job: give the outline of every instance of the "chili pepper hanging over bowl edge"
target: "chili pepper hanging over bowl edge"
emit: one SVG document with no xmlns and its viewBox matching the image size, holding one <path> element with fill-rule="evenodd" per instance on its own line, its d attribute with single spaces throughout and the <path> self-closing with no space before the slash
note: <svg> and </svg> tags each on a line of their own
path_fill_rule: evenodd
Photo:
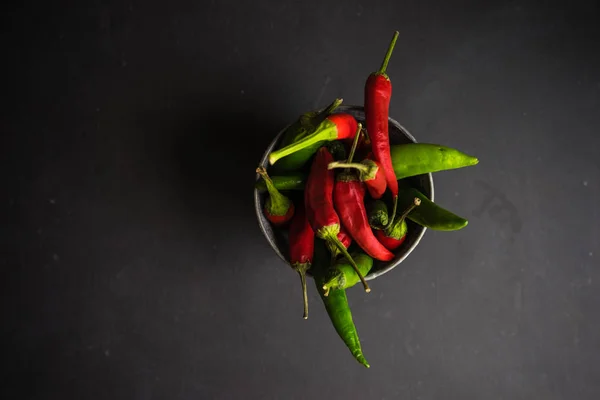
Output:
<svg viewBox="0 0 600 400">
<path fill-rule="evenodd" d="M 331 290 L 328 296 L 325 296 L 322 288 L 325 283 L 324 277 L 328 268 L 326 257 L 321 251 L 322 247 L 316 244 L 315 250 L 314 269 L 314 280 L 319 294 L 325 306 L 328 315 L 336 332 L 350 351 L 354 358 L 361 364 L 367 368 L 371 367 L 370 366 L 363 353 L 357 329 L 354 323 L 345 290 Z"/>
<path fill-rule="evenodd" d="M 386 179 L 387 186 L 393 194 L 394 204 L 390 219 L 394 219 L 397 207 L 398 193 L 398 185 L 396 176 L 393 167 L 390 152 L 389 129 L 388 124 L 389 112 L 389 108 L 392 92 L 392 86 L 391 81 L 386 73 L 387 67 L 399 34 L 396 30 L 393 36 L 379 71 L 370 74 L 366 82 L 365 89 L 365 99 L 364 104 L 366 125 L 375 158 L 382 166 Z"/>
<path fill-rule="evenodd" d="M 264 211 L 266 217 L 274 226 L 281 226 L 288 222 L 293 217 L 295 209 L 292 201 L 287 197 L 280 193 L 278 189 L 277 190 L 267 172 L 263 167 L 260 167 L 255 170 L 263 179 L 266 185 L 268 193 L 268 197 L 265 202 Z"/>
<path fill-rule="evenodd" d="M 330 291 L 350 288 L 359 282 L 359 278 L 354 270 L 344 259 L 340 259 L 326 271 L 322 288 L 324 291 L 323 295 L 328 296 Z M 351 254 L 363 275 L 367 275 L 373 267 L 373 258 L 362 252 L 356 252 Z"/>
<path fill-rule="evenodd" d="M 345 256 L 358 273 L 366 293 L 371 291 L 366 281 L 359 271 L 358 267 L 344 246 L 337 237 L 341 227 L 340 219 L 333 205 L 333 193 L 335 181 L 334 171 L 328 169 L 328 164 L 334 161 L 333 157 L 326 147 L 321 147 L 318 151 L 312 163 L 305 190 L 305 196 L 304 200 L 307 218 L 317 237 L 326 241 L 328 245 L 332 245 L 338 248 L 341 253 Z"/>
<path fill-rule="evenodd" d="M 283 148 L 270 153 L 268 162 L 272 165 L 282 158 L 288 156 L 313 145 L 317 143 L 323 143 L 340 139 L 346 139 L 354 136 L 356 131 L 357 121 L 352 115 L 343 113 L 329 115 L 318 128 L 311 134 Z"/>
<path fill-rule="evenodd" d="M 289 234 L 290 256 L 290 264 L 295 271 L 299 274 L 301 281 L 303 297 L 303 315 L 304 319 L 308 319 L 308 300 L 306 282 L 306 272 L 311 268 L 314 252 L 314 244 L 315 234 L 306 217 L 304 204 L 300 200 L 294 216 L 290 225 Z"/>
</svg>

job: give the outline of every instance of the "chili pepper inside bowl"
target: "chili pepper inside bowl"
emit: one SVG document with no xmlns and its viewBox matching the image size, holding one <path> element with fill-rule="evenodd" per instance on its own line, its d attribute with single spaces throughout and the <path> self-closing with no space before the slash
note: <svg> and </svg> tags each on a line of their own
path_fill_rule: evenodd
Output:
<svg viewBox="0 0 600 400">
<path fill-rule="evenodd" d="M 255 189 L 254 195 L 256 215 L 262 232 L 277 255 L 288 264 L 289 260 L 289 248 L 286 230 L 272 226 L 266 218 L 263 212 L 266 193 Z M 395 256 L 390 262 L 375 261 L 370 273 L 366 276 L 366 280 L 375 279 L 396 267 L 416 248 L 425 232 L 426 228 L 407 220 L 408 230 L 406 238 L 400 247 L 394 251 Z M 434 188 L 432 175 L 429 173 L 404 179 L 409 185 L 427 196 L 430 200 L 434 201 Z M 389 138 L 392 145 L 411 143 L 416 143 L 415 138 L 403 127 L 393 119 L 389 117 Z M 358 122 L 364 123 L 365 119 L 364 108 L 360 106 L 340 106 L 335 113 L 347 113 L 355 117 Z M 260 166 L 268 169 L 269 165 L 268 159 L 271 152 L 279 147 L 285 127 L 273 140 L 267 148 L 260 162 Z"/>
</svg>

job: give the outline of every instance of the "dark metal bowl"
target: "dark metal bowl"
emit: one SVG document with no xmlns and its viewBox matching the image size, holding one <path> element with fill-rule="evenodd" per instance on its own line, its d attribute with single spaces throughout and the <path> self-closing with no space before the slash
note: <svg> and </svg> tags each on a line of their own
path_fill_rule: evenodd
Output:
<svg viewBox="0 0 600 400">
<path fill-rule="evenodd" d="M 373 268 L 366 277 L 367 280 L 375 279 L 396 267 L 416 248 L 425 232 L 426 228 L 407 220 L 408 228 L 407 238 L 399 248 L 394 252 L 396 256 L 392 261 L 387 262 L 375 261 Z M 277 255 L 288 264 L 289 245 L 286 232 L 273 228 L 262 212 L 266 195 L 255 189 L 254 195 L 256 215 L 262 232 Z M 395 144 L 403 144 L 417 141 L 402 125 L 393 119 L 389 117 L 389 127 L 390 143 Z M 434 186 L 431 174 L 424 174 L 406 179 L 410 185 L 420 191 L 433 201 L 434 197 Z M 364 125 L 364 108 L 360 106 L 341 106 L 335 112 L 340 113 L 347 113 L 352 115 Z M 286 127 L 275 137 L 266 150 L 259 164 L 268 169 L 268 156 L 278 146 Z M 256 179 L 260 178 L 257 173 Z"/>
</svg>

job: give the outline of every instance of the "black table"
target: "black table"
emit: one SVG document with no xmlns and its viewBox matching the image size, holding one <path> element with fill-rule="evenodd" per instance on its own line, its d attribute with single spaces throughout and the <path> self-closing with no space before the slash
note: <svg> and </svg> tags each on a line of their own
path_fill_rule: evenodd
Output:
<svg viewBox="0 0 600 400">
<path fill-rule="evenodd" d="M 238 2 L 214 1 L 86 1 L 12 5 L 3 15 L 4 104 L 2 122 L 2 305 L 3 359 L 10 371 L 1 387 L 12 398 L 52 399 L 308 399 L 600 399 L 599 245 L 600 163 L 600 73 L 599 32 L 595 2 L 572 1 L 553 8 L 534 1 L 483 2 L 391 1 L 329 3 L 280 1 Z M 252 200 L 254 169 L 272 135 L 302 112 L 323 106 L 339 95 L 349 104 L 362 104 L 364 80 L 378 65 L 394 29 L 401 34 L 388 70 L 394 86 L 391 114 L 421 141 L 449 145 L 480 157 L 478 167 L 434 174 L 437 203 L 470 219 L 467 229 L 452 233 L 430 231 L 402 266 L 372 283 L 373 292 L 365 296 L 358 287 L 348 292 L 370 371 L 357 364 L 332 329 L 314 287 L 310 287 L 311 318 L 302 321 L 298 278 L 275 256 L 257 227 Z"/>
</svg>

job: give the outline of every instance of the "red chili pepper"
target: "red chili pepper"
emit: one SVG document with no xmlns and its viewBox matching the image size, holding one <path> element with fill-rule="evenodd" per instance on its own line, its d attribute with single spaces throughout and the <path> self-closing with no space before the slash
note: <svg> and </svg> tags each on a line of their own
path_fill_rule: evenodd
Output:
<svg viewBox="0 0 600 400">
<path fill-rule="evenodd" d="M 366 291 L 370 291 L 368 284 L 360 272 L 358 267 L 344 246 L 337 237 L 340 231 L 340 220 L 338 215 L 335 210 L 333 203 L 333 192 L 335 181 L 334 171 L 328 169 L 328 164 L 334 161 L 333 157 L 326 147 L 322 147 L 318 151 L 312 164 L 305 188 L 305 205 L 307 218 L 317 236 L 326 241 L 329 246 L 334 246 L 346 257 L 357 273 Z"/>
<path fill-rule="evenodd" d="M 355 175 L 344 172 L 337 176 L 334 192 L 334 200 L 335 208 L 339 213 L 342 223 L 356 242 L 367 254 L 376 259 L 383 261 L 390 261 L 395 255 L 389 251 L 378 241 L 370 227 L 364 203 L 365 188 L 363 183 L 358 180 Z"/>
<path fill-rule="evenodd" d="M 373 152 L 377 161 L 382 165 L 386 179 L 387 185 L 392 193 L 394 200 L 394 205 L 390 221 L 394 219 L 397 207 L 398 195 L 398 184 L 394 170 L 390 153 L 390 147 L 388 125 L 389 107 L 392 91 L 392 85 L 390 80 L 386 73 L 387 66 L 398 36 L 398 32 L 396 31 L 389 46 L 382 64 L 379 70 L 369 75 L 365 87 L 365 116 L 367 129 L 372 145 Z"/>
<path fill-rule="evenodd" d="M 398 218 L 390 225 L 389 231 L 380 230 L 376 230 L 375 234 L 377 238 L 385 247 L 391 251 L 396 249 L 405 241 L 407 230 L 407 225 L 405 220 L 407 216 L 413 209 L 421 204 L 421 200 L 418 198 L 414 198 L 414 203 Z"/>
<path fill-rule="evenodd" d="M 308 147 L 320 142 L 325 142 L 353 137 L 356 131 L 357 121 L 352 115 L 343 113 L 329 115 L 313 133 L 283 148 L 270 153 L 269 158 L 269 162 L 271 165 L 275 163 L 280 159 Z"/>
<path fill-rule="evenodd" d="M 295 209 L 292 201 L 287 197 L 281 194 L 277 188 L 274 185 L 271 179 L 264 168 L 260 167 L 256 169 L 256 173 L 260 174 L 265 182 L 269 196 L 266 201 L 264 207 L 264 211 L 265 215 L 270 222 L 276 226 L 280 226 L 285 224 L 293 217 Z"/>
<path fill-rule="evenodd" d="M 306 217 L 304 204 L 300 202 L 291 223 L 289 231 L 290 257 L 290 263 L 293 269 L 300 275 L 303 297 L 304 315 L 304 319 L 308 319 L 308 302 L 306 282 L 306 272 L 311 268 L 314 252 L 314 232 Z"/>
<path fill-rule="evenodd" d="M 394 258 L 394 254 L 387 250 L 377 239 L 372 232 L 364 203 L 365 190 L 365 186 L 351 170 L 345 170 L 337 176 L 334 189 L 334 197 L 333 195 L 335 209 L 339 214 L 342 224 L 348 231 L 352 237 L 363 250 L 373 258 L 383 261 L 389 261 Z M 358 142 L 360 129 L 363 127 L 358 123 L 358 130 L 356 134 L 353 146 L 350 151 L 348 162 L 350 165 Z M 328 165 L 329 170 L 334 168 L 336 163 L 333 162 Z"/>
<path fill-rule="evenodd" d="M 358 170 L 360 181 L 364 182 L 370 194 L 373 199 L 380 199 L 385 192 L 387 185 L 384 173 L 380 163 L 372 159 L 372 154 L 369 154 L 367 158 L 360 163 L 353 163 L 335 162 L 330 164 L 328 168 L 353 168 Z"/>
</svg>

